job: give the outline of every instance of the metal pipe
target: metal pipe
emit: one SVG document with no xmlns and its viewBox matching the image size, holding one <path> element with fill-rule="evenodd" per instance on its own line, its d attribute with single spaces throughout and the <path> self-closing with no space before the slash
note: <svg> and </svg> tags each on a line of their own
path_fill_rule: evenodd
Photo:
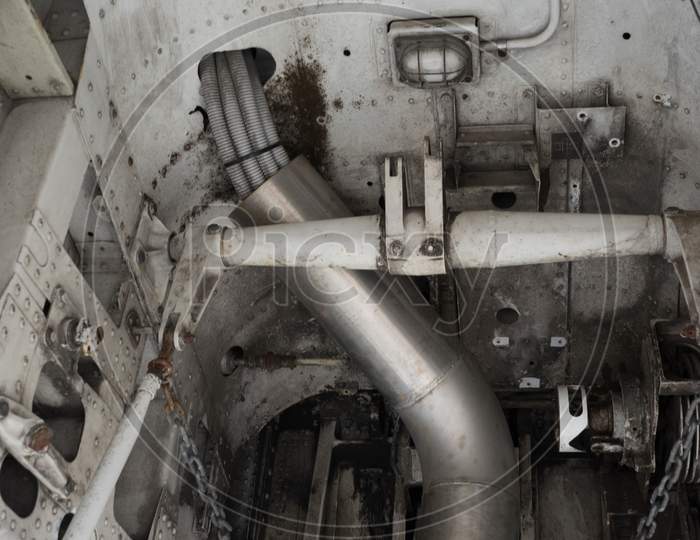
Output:
<svg viewBox="0 0 700 540">
<path fill-rule="evenodd" d="M 419 453 L 423 474 L 423 504 L 418 535 L 420 539 L 458 539 L 468 534 L 471 540 L 514 540 L 518 533 L 517 471 L 512 440 L 502 409 L 474 359 L 463 357 L 446 339 L 432 329 L 437 315 L 406 278 L 385 278 L 375 273 L 333 268 L 309 268 L 293 271 L 287 281 L 291 290 L 340 342 L 401 416 L 412 436 Z M 350 211 L 304 158 L 297 158 L 243 201 L 242 208 L 258 224 L 268 223 L 270 214 L 288 223 L 350 216 Z"/>
<path fill-rule="evenodd" d="M 379 216 L 361 216 L 287 224 L 277 224 L 258 227 L 242 227 L 226 228 L 222 238 L 222 252 L 227 266 L 333 267 L 356 269 L 376 269 L 381 258 L 381 225 Z"/>
<path fill-rule="evenodd" d="M 661 254 L 665 251 L 665 230 L 662 216 L 649 215 L 606 215 L 594 214 L 477 211 L 459 213 L 449 228 L 449 263 L 456 268 L 488 268 L 571 261 L 575 260 L 623 256 Z"/>
<path fill-rule="evenodd" d="M 546 42 L 555 34 L 560 22 L 561 11 L 560 0 L 549 0 L 549 18 L 547 24 L 543 30 L 531 36 L 516 38 L 508 38 L 496 40 L 492 42 L 496 49 L 522 49 L 536 47 Z"/>
<path fill-rule="evenodd" d="M 156 376 L 150 373 L 145 375 L 136 392 L 134 399 L 125 413 L 109 446 L 105 452 L 88 488 L 83 496 L 64 537 L 68 540 L 83 540 L 94 536 L 94 530 L 101 517 L 136 441 L 149 406 L 161 385 L 161 380 Z"/>
<path fill-rule="evenodd" d="M 452 268 L 491 268 L 560 262 L 609 257 L 662 254 L 667 245 L 663 217 L 651 215 L 615 215 L 486 211 L 470 211 L 459 213 L 448 227 L 447 261 Z M 297 223 L 227 229 L 223 237 L 222 252 L 228 266 L 336 267 L 368 270 L 384 268 L 382 245 L 382 225 L 380 216 L 361 216 Z"/>
</svg>

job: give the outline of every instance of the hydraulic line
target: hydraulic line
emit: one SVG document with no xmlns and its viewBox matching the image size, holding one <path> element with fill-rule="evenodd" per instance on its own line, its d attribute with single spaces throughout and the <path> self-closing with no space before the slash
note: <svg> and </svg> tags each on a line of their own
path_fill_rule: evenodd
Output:
<svg viewBox="0 0 700 540">
<path fill-rule="evenodd" d="M 229 51 L 224 54 L 236 89 L 239 106 L 243 119 L 245 129 L 255 152 L 259 152 L 269 146 L 257 106 L 250 75 L 241 51 Z M 263 181 L 276 173 L 279 168 L 269 150 L 258 155 L 257 160 L 264 175 Z M 260 183 L 253 183 L 253 188 L 259 187 Z"/>
<path fill-rule="evenodd" d="M 200 64 L 200 76 L 203 94 L 211 131 L 214 138 L 227 175 L 239 196 L 243 198 L 251 191 L 244 172 L 240 165 L 236 163 L 237 155 L 228 131 L 219 93 L 219 89 L 215 64 L 213 55 L 207 55 Z"/>
<path fill-rule="evenodd" d="M 259 112 L 268 145 L 273 147 L 271 153 L 280 169 L 289 163 L 289 158 L 285 149 L 280 143 L 279 136 L 268 105 L 254 60 L 250 51 L 244 51 L 244 56 L 250 79 L 258 111 Z"/>
<path fill-rule="evenodd" d="M 265 177 L 255 155 L 240 109 L 234 84 L 225 58 L 222 53 L 217 53 L 215 57 L 217 75 L 219 83 L 219 90 L 221 97 L 221 101 L 228 130 L 241 165 L 251 186 L 255 186 L 265 181 Z"/>
</svg>

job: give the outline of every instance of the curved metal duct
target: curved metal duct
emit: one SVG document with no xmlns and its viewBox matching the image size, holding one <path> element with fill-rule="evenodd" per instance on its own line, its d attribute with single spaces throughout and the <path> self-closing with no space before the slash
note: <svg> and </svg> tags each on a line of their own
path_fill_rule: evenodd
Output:
<svg viewBox="0 0 700 540">
<path fill-rule="evenodd" d="M 520 534 L 514 451 L 506 420 L 498 402 L 475 361 L 461 357 L 432 327 L 437 314 L 426 304 L 410 281 L 393 277 L 385 278 L 374 272 L 326 268 L 290 269 L 289 287 L 337 339 L 360 365 L 401 416 L 413 438 L 421 460 L 424 492 L 418 537 L 422 539 L 465 539 L 514 540 Z M 351 216 L 351 212 L 302 156 L 294 160 L 244 200 L 240 207 L 259 225 L 267 223 L 273 214 L 276 222 L 295 222 Z"/>
</svg>

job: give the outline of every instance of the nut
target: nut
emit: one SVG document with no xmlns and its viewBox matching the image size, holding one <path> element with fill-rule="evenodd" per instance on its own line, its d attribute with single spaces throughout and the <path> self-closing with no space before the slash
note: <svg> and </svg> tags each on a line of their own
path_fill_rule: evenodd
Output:
<svg viewBox="0 0 700 540">
<path fill-rule="evenodd" d="M 399 240 L 394 240 L 390 243 L 389 250 L 390 255 L 395 256 L 399 256 L 402 254 L 403 250 L 403 243 Z"/>
<path fill-rule="evenodd" d="M 25 438 L 25 446 L 37 452 L 42 452 L 46 450 L 51 443 L 53 437 L 53 433 L 46 424 L 40 423 L 32 427 Z"/>
<path fill-rule="evenodd" d="M 427 238 L 422 244 L 420 250 L 421 255 L 431 257 L 438 257 L 442 256 L 443 252 L 443 244 L 441 240 L 437 238 Z"/>
</svg>

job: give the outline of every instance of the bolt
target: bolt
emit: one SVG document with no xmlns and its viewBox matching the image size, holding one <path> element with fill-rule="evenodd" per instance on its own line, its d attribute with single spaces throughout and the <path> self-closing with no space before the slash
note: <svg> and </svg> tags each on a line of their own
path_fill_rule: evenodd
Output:
<svg viewBox="0 0 700 540">
<path fill-rule="evenodd" d="M 680 336 L 684 338 L 689 338 L 694 339 L 697 335 L 697 328 L 693 325 L 689 325 L 681 330 L 680 332 Z"/>
<path fill-rule="evenodd" d="M 403 245 L 401 241 L 399 240 L 395 240 L 393 241 L 392 241 L 389 247 L 390 254 L 393 256 L 399 256 L 402 254 L 403 250 Z"/>
<path fill-rule="evenodd" d="M 423 243 L 420 249 L 420 253 L 425 256 L 436 257 L 442 256 L 443 252 L 443 244 L 441 240 L 436 238 L 427 238 Z"/>
<path fill-rule="evenodd" d="M 34 426 L 29 432 L 25 438 L 25 446 L 37 452 L 42 452 L 46 450 L 51 443 L 53 437 L 53 433 L 46 424 L 41 423 Z"/>
<path fill-rule="evenodd" d="M 212 235 L 218 234 L 221 230 L 221 226 L 217 223 L 213 223 L 208 225 L 206 229 L 206 233 Z"/>
</svg>

